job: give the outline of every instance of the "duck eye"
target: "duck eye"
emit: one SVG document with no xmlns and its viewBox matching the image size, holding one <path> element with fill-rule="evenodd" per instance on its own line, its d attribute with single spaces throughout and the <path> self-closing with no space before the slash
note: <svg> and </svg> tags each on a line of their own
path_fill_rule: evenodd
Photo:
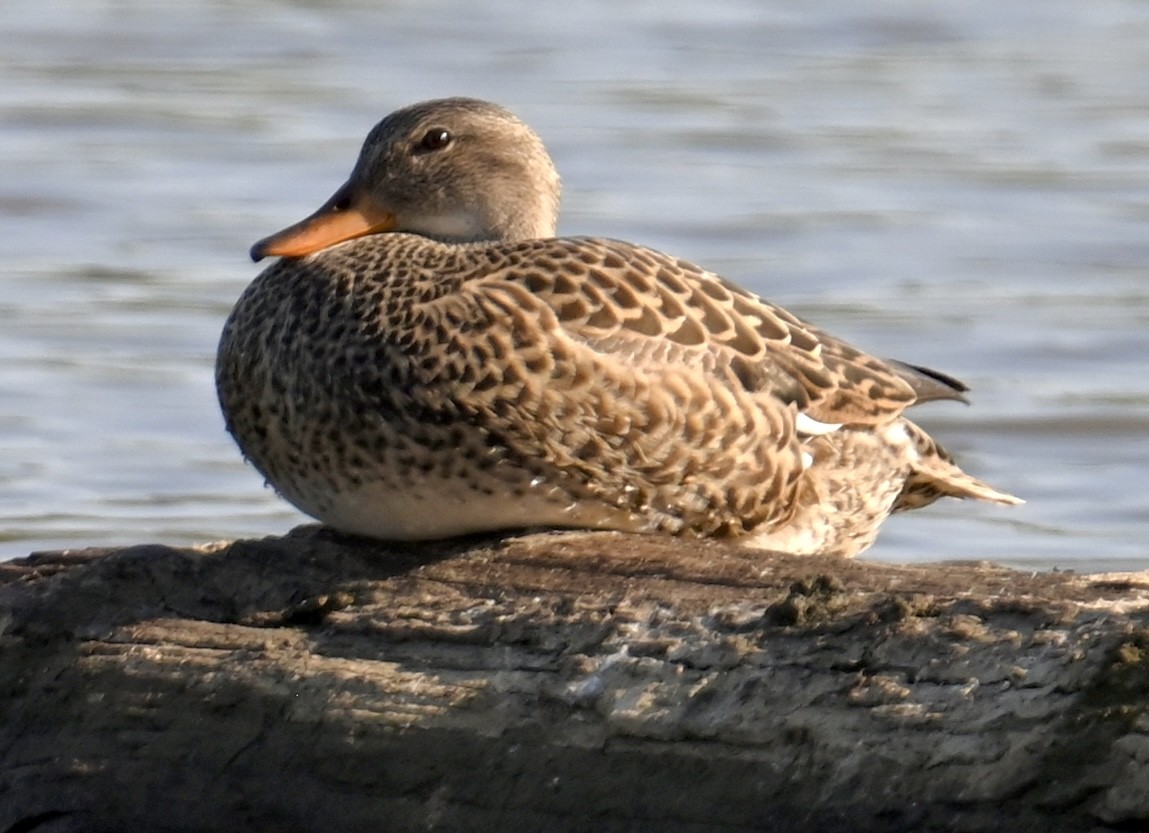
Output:
<svg viewBox="0 0 1149 833">
<path fill-rule="evenodd" d="M 420 150 L 427 151 L 433 151 L 442 149 L 449 145 L 453 138 L 450 132 L 442 128 L 431 128 L 423 137 L 419 145 Z"/>
</svg>

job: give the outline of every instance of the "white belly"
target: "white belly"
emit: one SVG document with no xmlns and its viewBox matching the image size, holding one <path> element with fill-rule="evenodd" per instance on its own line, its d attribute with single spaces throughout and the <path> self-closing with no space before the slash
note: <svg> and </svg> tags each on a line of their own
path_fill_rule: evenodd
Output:
<svg viewBox="0 0 1149 833">
<path fill-rule="evenodd" d="M 401 489 L 383 483 L 375 482 L 324 496 L 322 501 L 297 500 L 287 495 L 299 508 L 328 525 L 345 532 L 376 538 L 407 541 L 443 538 L 479 532 L 532 527 L 573 527 L 639 531 L 645 526 L 635 514 L 596 502 L 571 502 L 544 485 L 526 488 L 523 495 L 501 494 L 488 495 L 454 481 L 430 479 L 416 487 Z"/>
</svg>

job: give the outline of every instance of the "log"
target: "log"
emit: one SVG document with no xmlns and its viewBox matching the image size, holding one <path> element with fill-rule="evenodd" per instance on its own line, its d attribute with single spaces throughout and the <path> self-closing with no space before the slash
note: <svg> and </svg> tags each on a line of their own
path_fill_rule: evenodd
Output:
<svg viewBox="0 0 1149 833">
<path fill-rule="evenodd" d="M 1020 573 L 980 562 L 905 566 L 740 550 L 724 544 L 605 533 L 542 533 L 403 546 L 348 538 L 305 526 L 283 537 L 181 549 L 154 545 L 40 554 L 0 565 L 0 831 L 50 833 L 101 831 L 724 831 L 1035 831 L 1140 830 L 1149 826 L 1149 574 Z"/>
</svg>

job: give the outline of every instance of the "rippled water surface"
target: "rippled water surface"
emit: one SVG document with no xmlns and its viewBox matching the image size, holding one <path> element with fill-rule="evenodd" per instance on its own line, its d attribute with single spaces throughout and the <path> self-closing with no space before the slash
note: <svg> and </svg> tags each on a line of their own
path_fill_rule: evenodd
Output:
<svg viewBox="0 0 1149 833">
<path fill-rule="evenodd" d="M 180 3 L 6 0 L 0 16 L 0 143 L 0 558 L 55 547 L 154 541 L 182 543 L 283 532 L 304 519 L 267 491 L 224 434 L 211 376 L 216 338 L 230 306 L 258 269 L 245 259 L 249 243 L 310 211 L 343 180 L 368 128 L 387 111 L 415 100 L 456 93 L 491 98 L 511 107 L 543 134 L 565 178 L 563 232 L 622 236 L 703 263 L 869 350 L 950 371 L 974 386 L 973 405 L 925 405 L 917 417 L 975 473 L 1029 500 L 1020 510 L 950 502 L 890 522 L 871 557 L 896 561 L 983 558 L 1040 568 L 1129 569 L 1149 566 L 1149 47 L 1149 6 L 1142 2 L 735 2 L 530 4 L 510 2 L 279 3 L 227 0 Z"/>
</svg>

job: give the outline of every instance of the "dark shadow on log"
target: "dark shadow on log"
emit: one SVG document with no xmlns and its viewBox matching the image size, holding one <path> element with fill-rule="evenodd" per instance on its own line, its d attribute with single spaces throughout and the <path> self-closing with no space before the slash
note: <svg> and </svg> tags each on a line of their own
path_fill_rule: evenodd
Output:
<svg viewBox="0 0 1149 833">
<path fill-rule="evenodd" d="M 285 537 L 187 550 L 156 546 L 35 555 L 0 569 L 0 832 L 243 830 L 532 831 L 1038 831 L 1141 830 L 1149 825 L 1149 577 L 1019 573 L 983 564 L 901 566 L 757 553 L 714 543 L 589 533 L 542 534 L 396 547 L 304 527 Z"/>
</svg>

